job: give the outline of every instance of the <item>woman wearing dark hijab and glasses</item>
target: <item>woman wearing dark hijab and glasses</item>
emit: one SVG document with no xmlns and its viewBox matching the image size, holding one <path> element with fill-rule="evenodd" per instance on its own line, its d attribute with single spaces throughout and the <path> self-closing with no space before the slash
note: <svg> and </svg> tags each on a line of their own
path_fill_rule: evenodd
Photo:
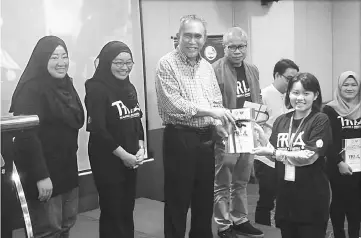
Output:
<svg viewBox="0 0 361 238">
<path fill-rule="evenodd" d="M 67 47 L 61 39 L 55 36 L 45 36 L 39 40 L 19 81 L 13 95 L 10 111 L 15 115 L 35 115 L 39 117 L 40 124 L 36 134 L 15 136 L 15 146 L 18 156 L 19 168 L 27 199 L 35 237 L 69 237 L 69 230 L 75 224 L 78 207 L 78 168 L 77 163 L 78 133 L 84 122 L 84 113 L 82 105 L 71 79 L 67 74 L 69 63 Z"/>
<path fill-rule="evenodd" d="M 99 61 L 93 77 L 86 82 L 86 92 L 85 103 L 88 115 L 87 120 L 87 129 L 90 133 L 88 148 L 90 162 L 96 186 L 99 193 L 100 216 L 99 227 L 100 238 L 125 237 L 134 237 L 133 213 L 136 193 L 136 167 L 142 163 L 144 152 L 144 133 L 141 121 L 142 113 L 138 101 L 135 87 L 129 80 L 129 74 L 132 70 L 133 62 L 132 52 L 126 44 L 118 41 L 113 41 L 105 44 L 98 57 Z"/>
</svg>

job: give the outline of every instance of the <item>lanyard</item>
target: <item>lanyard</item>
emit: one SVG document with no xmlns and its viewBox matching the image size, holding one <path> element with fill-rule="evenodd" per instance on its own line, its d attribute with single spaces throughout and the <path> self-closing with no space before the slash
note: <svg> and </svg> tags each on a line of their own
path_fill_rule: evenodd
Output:
<svg viewBox="0 0 361 238">
<path fill-rule="evenodd" d="M 294 133 L 294 137 L 291 138 L 293 122 L 294 118 L 294 112 L 291 118 L 289 127 L 288 136 L 288 150 L 291 151 L 293 147 L 293 143 L 295 138 L 296 138 L 298 133 L 299 133 L 299 131 L 305 119 L 308 115 L 304 116 L 296 130 L 295 135 Z"/>
</svg>

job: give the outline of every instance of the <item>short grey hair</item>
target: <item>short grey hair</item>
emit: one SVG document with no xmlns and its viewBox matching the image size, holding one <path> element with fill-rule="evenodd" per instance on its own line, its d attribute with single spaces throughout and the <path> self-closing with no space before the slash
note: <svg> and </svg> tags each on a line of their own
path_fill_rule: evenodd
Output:
<svg viewBox="0 0 361 238">
<path fill-rule="evenodd" d="M 226 45 L 230 39 L 231 38 L 233 37 L 246 38 L 246 41 L 248 41 L 248 36 L 247 34 L 242 28 L 238 27 L 231 27 L 233 28 L 229 28 L 223 36 L 223 45 Z"/>
<path fill-rule="evenodd" d="M 201 22 L 204 28 L 204 35 L 206 38 L 207 32 L 207 28 L 206 30 L 207 25 L 206 21 L 202 18 L 194 14 L 190 14 L 192 15 L 186 15 L 181 17 L 180 20 L 180 25 L 178 33 L 179 34 L 178 37 L 179 38 L 181 30 L 183 29 L 184 25 L 190 21 L 196 21 Z"/>
</svg>

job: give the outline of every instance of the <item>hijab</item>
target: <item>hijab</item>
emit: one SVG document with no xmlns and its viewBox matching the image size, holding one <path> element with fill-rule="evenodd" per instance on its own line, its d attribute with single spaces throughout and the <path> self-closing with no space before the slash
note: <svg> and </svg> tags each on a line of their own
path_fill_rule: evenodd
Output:
<svg viewBox="0 0 361 238">
<path fill-rule="evenodd" d="M 334 100 L 328 103 L 327 105 L 331 107 L 341 116 L 353 120 L 357 119 L 361 117 L 361 81 L 357 74 L 355 72 L 351 71 L 345 71 L 339 76 L 338 81 L 338 86 L 334 94 Z M 357 105 L 352 105 L 342 98 L 341 91 L 342 86 L 343 84 L 349 77 L 353 77 L 358 85 L 359 86 L 359 90 L 357 96 L 356 94 L 357 100 L 358 100 Z"/>
<path fill-rule="evenodd" d="M 86 82 L 86 86 L 92 83 L 100 83 L 106 86 L 110 91 L 114 92 L 127 107 L 131 109 L 137 106 L 138 104 L 137 94 L 134 85 L 129 81 L 129 74 L 125 79 L 121 80 L 115 77 L 111 71 L 111 66 L 114 59 L 122 52 L 129 53 L 133 61 L 132 53 L 129 47 L 125 43 L 118 41 L 111 41 L 104 46 L 98 56 L 98 64 L 95 72 L 92 78 Z"/>
<path fill-rule="evenodd" d="M 67 73 L 63 79 L 55 78 L 50 75 L 47 68 L 49 60 L 52 54 L 58 46 L 62 46 L 68 55 L 67 48 L 63 40 L 55 36 L 45 36 L 38 41 L 33 51 L 26 67 L 20 78 L 12 97 L 11 107 L 9 112 L 13 112 L 16 115 L 24 114 L 22 107 L 26 103 L 21 96 L 22 93 L 26 92 L 29 82 L 36 82 L 40 94 L 45 97 L 53 116 L 69 125 L 71 127 L 77 129 L 81 128 L 84 122 L 84 112 L 78 95 L 74 88 L 70 77 L 69 77 Z"/>
</svg>

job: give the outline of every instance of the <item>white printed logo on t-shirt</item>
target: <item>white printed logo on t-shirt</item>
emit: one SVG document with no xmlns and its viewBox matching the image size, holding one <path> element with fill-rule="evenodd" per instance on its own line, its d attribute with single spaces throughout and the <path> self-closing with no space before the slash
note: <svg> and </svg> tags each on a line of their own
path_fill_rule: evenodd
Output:
<svg viewBox="0 0 361 238">
<path fill-rule="evenodd" d="M 245 82 L 246 81 L 239 82 L 241 81 L 237 81 L 237 98 L 240 97 L 249 97 L 250 95 L 250 90 L 249 86 L 247 89 Z"/>
</svg>

